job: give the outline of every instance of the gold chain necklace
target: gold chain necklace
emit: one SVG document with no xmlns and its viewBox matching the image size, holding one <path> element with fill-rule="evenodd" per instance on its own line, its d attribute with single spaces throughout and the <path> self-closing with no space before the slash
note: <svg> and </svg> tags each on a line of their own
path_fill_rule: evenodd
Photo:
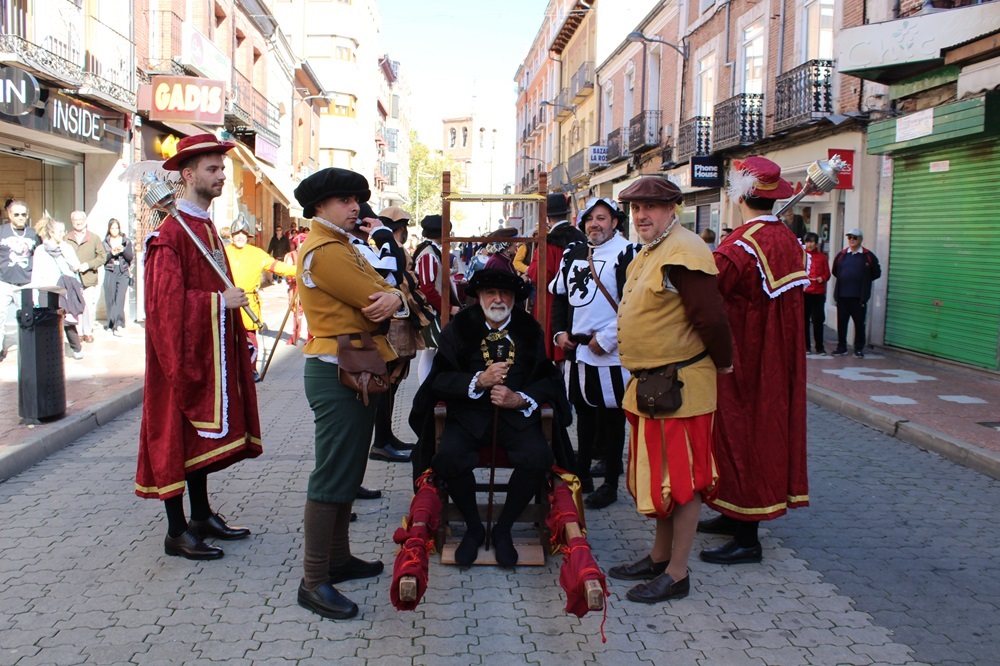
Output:
<svg viewBox="0 0 1000 666">
<path fill-rule="evenodd" d="M 481 342 L 481 350 L 485 364 L 488 367 L 496 361 L 491 357 L 488 345 L 487 343 L 495 343 L 507 337 L 507 329 L 500 329 L 498 330 L 491 330 Z M 512 365 L 514 361 L 514 343 L 509 339 L 510 345 L 505 359 L 508 365 Z"/>
</svg>

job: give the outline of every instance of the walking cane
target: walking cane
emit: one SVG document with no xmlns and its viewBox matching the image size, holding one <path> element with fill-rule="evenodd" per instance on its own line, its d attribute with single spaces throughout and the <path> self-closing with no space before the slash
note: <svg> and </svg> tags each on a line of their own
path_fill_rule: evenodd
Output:
<svg viewBox="0 0 1000 666">
<path fill-rule="evenodd" d="M 485 550 L 489 551 L 491 543 L 492 520 L 495 486 L 496 455 L 497 445 L 497 434 L 500 408 L 495 405 L 493 416 L 492 431 L 490 476 L 488 489 L 487 520 L 485 543 Z M 496 348 L 496 357 L 492 362 L 500 362 L 507 356 L 509 365 L 513 363 L 513 346 L 511 341 L 502 338 Z M 509 356 L 505 351 L 507 344 L 511 344 Z"/>
<path fill-rule="evenodd" d="M 263 381 L 267 373 L 270 364 L 273 359 L 277 347 L 288 319 L 292 311 L 296 305 L 298 296 L 296 295 L 291 301 L 277 333 L 272 349 L 267 359 L 260 375 L 260 381 Z"/>
</svg>

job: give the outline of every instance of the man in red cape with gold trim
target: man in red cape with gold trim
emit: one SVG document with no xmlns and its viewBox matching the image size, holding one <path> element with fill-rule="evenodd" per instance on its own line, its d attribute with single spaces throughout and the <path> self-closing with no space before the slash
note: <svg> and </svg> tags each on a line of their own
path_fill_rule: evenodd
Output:
<svg viewBox="0 0 1000 666">
<path fill-rule="evenodd" d="M 227 289 L 208 262 L 214 260 L 232 277 L 221 241 L 207 210 L 225 183 L 224 154 L 235 144 L 218 141 L 212 134 L 202 134 L 180 140 L 177 154 L 163 164 L 164 170 L 179 171 L 186 185 L 185 197 L 176 202 L 184 222 L 210 251 L 213 258 L 203 257 L 178 220 L 169 215 L 145 243 L 146 372 L 136 485 L 137 496 L 163 500 L 168 520 L 165 554 L 200 560 L 221 558 L 224 551 L 203 541 L 207 537 L 231 540 L 249 537 L 249 529 L 229 526 L 209 505 L 206 475 L 262 453 L 256 395 L 247 337 L 238 309 L 249 303 L 242 288 Z M 191 521 L 185 519 L 182 498 L 186 486 L 191 507 Z"/>
<path fill-rule="evenodd" d="M 718 376 L 718 422 L 715 453 L 719 472 L 718 495 L 706 503 L 723 515 L 699 524 L 699 532 L 731 535 L 733 539 L 722 546 L 700 552 L 702 561 L 719 564 L 761 562 L 762 549 L 756 533 L 760 521 L 782 516 L 788 509 L 808 505 L 804 325 L 804 299 L 802 287 L 809 283 L 804 249 L 793 234 L 772 212 L 775 201 L 793 196 L 792 186 L 780 176 L 780 166 L 765 158 L 751 157 L 733 163 L 728 191 L 730 200 L 738 203 L 744 222 L 713 252 L 719 272 L 718 282 L 734 337 L 734 373 Z"/>
</svg>

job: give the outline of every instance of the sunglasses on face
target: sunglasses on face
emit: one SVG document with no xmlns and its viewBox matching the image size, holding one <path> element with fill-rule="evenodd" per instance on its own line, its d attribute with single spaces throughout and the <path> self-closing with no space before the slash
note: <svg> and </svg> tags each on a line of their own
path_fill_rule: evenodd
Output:
<svg viewBox="0 0 1000 666">
<path fill-rule="evenodd" d="M 27 213 L 12 213 L 12 216 L 19 217 L 27 217 Z"/>
<path fill-rule="evenodd" d="M 847 235 L 846 237 L 850 240 L 854 240 L 858 239 L 858 236 L 852 235 Z"/>
</svg>

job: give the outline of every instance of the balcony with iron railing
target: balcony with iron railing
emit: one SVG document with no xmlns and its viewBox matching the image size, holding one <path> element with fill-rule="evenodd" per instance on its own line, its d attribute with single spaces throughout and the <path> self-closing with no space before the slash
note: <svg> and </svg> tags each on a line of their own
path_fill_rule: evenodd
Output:
<svg viewBox="0 0 1000 666">
<path fill-rule="evenodd" d="M 833 62 L 829 60 L 811 60 L 777 77 L 774 104 L 774 131 L 782 131 L 813 122 L 833 113 L 832 77 L 834 70 Z"/>
<path fill-rule="evenodd" d="M 571 79 L 570 89 L 572 97 L 571 102 L 578 105 L 584 101 L 593 92 L 594 86 L 594 62 L 583 62 Z"/>
<path fill-rule="evenodd" d="M 280 145 L 279 124 L 280 113 L 278 107 L 267 99 L 265 95 L 254 89 L 253 96 L 254 101 L 252 123 L 253 130 L 275 145 Z"/>
<path fill-rule="evenodd" d="M 587 174 L 587 158 L 588 148 L 584 148 L 571 156 L 568 161 L 567 166 L 568 173 L 571 180 L 576 180 Z"/>
<path fill-rule="evenodd" d="M 609 164 L 624 160 L 630 156 L 629 145 L 629 127 L 615 128 L 608 134 L 607 141 L 607 161 Z"/>
<path fill-rule="evenodd" d="M 175 60 L 182 54 L 183 44 L 183 21 L 179 15 L 170 11 L 149 10 L 148 14 L 149 22 L 149 38 L 148 53 L 146 57 L 139 65 L 147 71 L 184 75 L 187 70 Z"/>
<path fill-rule="evenodd" d="M 634 154 L 659 145 L 661 130 L 660 122 L 662 114 L 661 110 L 646 110 L 633 117 L 629 123 L 629 151 Z"/>
<path fill-rule="evenodd" d="M 676 163 L 682 163 L 687 161 L 693 156 L 711 155 L 712 118 L 707 116 L 696 116 L 685 121 L 680 124 L 677 137 Z"/>
<path fill-rule="evenodd" d="M 253 123 L 254 115 L 254 91 L 251 82 L 245 75 L 234 69 L 232 73 L 232 82 L 227 97 L 226 116 L 231 122 L 244 126 L 249 126 Z"/>
<path fill-rule="evenodd" d="M 573 112 L 571 105 L 570 90 L 569 88 L 563 88 L 557 97 L 554 104 L 555 108 L 554 120 L 561 122 L 572 116 Z"/>
<path fill-rule="evenodd" d="M 107 103 L 134 111 L 137 99 L 136 89 L 135 46 L 131 39 L 90 15 L 86 20 L 87 30 L 87 43 L 84 73 L 84 87 L 80 89 L 81 94 L 95 97 Z"/>
<path fill-rule="evenodd" d="M 0 63 L 15 65 L 46 78 L 68 86 L 79 87 L 84 82 L 85 48 L 84 17 L 83 10 L 79 3 L 72 0 L 51 0 L 44 18 L 29 13 L 26 8 L 28 3 L 18 0 L 2 0 L 2 25 L 0 29 Z"/>
<path fill-rule="evenodd" d="M 713 120 L 712 147 L 715 152 L 742 145 L 750 145 L 763 138 L 764 96 L 760 94 L 742 93 L 716 105 Z"/>
<path fill-rule="evenodd" d="M 540 122 L 537 114 L 532 118 L 531 129 L 531 134 L 534 135 L 538 133 L 543 127 L 544 121 Z"/>
<path fill-rule="evenodd" d="M 549 180 L 550 186 L 554 187 L 568 185 L 569 183 L 569 177 L 566 163 L 559 163 L 552 169 Z"/>
</svg>

